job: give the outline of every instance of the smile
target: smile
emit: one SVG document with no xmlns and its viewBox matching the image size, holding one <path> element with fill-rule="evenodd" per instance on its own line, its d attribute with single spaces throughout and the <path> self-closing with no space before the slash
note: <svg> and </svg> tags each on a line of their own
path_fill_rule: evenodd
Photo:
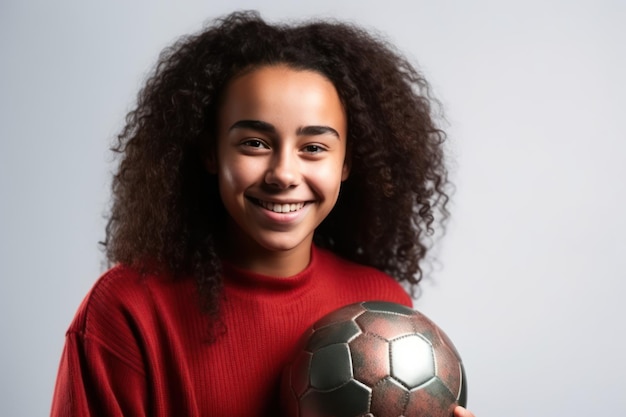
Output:
<svg viewBox="0 0 626 417">
<path fill-rule="evenodd" d="M 277 213 L 288 213 L 298 211 L 304 207 L 305 203 L 301 202 L 297 203 L 286 203 L 282 204 L 278 203 L 268 202 L 260 200 L 256 200 L 259 205 L 265 209 Z"/>
</svg>

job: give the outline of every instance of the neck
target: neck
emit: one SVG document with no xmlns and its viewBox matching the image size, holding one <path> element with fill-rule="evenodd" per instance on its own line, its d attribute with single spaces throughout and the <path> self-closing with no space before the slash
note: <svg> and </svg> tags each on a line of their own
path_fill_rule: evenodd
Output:
<svg viewBox="0 0 626 417">
<path fill-rule="evenodd" d="M 239 268 L 251 271 L 259 274 L 281 278 L 295 275 L 307 268 L 311 258 L 312 235 L 296 247 L 284 250 L 270 250 L 258 244 L 258 243 L 242 233 L 231 233 L 225 256 L 228 261 Z"/>
<path fill-rule="evenodd" d="M 230 256 L 229 261 L 240 268 L 264 275 L 278 277 L 289 277 L 297 274 L 305 269 L 308 265 L 310 261 L 310 246 L 305 254 L 296 254 L 291 251 L 265 251 L 264 255 L 250 257 L 244 260 L 234 258 Z"/>
</svg>

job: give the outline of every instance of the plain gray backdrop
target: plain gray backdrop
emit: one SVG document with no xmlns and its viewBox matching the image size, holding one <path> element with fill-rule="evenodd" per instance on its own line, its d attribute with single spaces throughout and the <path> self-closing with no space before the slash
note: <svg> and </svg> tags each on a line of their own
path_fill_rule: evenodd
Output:
<svg viewBox="0 0 626 417">
<path fill-rule="evenodd" d="M 103 258 L 96 243 L 103 238 L 112 163 L 108 149 L 147 74 L 162 49 L 183 34 L 199 30 L 207 20 L 237 9 L 257 9 L 271 21 L 333 16 L 379 30 L 425 72 L 447 114 L 452 176 L 457 188 L 451 208 L 453 215 L 447 235 L 436 248 L 438 260 L 415 305 L 445 329 L 463 356 L 469 380 L 469 407 L 480 417 L 531 417 L 620 415 L 626 405 L 625 325 L 626 233 L 626 124 L 626 3 L 621 1 L 390 1 L 204 1 L 0 1 L 0 293 L 0 415 L 29 417 L 48 414 L 65 331 L 82 299 L 103 270 Z"/>
</svg>

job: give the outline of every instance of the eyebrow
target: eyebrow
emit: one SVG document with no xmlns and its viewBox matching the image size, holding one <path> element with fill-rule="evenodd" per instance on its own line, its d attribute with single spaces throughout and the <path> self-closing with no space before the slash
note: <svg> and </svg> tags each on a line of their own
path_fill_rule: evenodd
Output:
<svg viewBox="0 0 626 417">
<path fill-rule="evenodd" d="M 276 134 L 277 131 L 274 125 L 263 121 L 255 120 L 239 120 L 232 125 L 229 129 L 229 131 L 235 129 L 249 129 L 269 134 Z M 295 133 L 299 136 L 315 136 L 319 135 L 330 134 L 338 138 L 340 137 L 339 132 L 330 126 L 318 125 L 307 126 L 299 127 Z"/>
<path fill-rule="evenodd" d="M 249 129 L 265 133 L 272 134 L 276 134 L 276 128 L 272 124 L 265 122 L 257 120 L 239 120 L 232 125 L 229 129 L 229 131 L 236 129 Z"/>
<path fill-rule="evenodd" d="M 338 132 L 334 129 L 329 126 L 311 125 L 313 126 L 306 126 L 298 128 L 297 135 L 314 136 L 319 135 L 330 134 L 338 138 L 340 137 Z"/>
</svg>

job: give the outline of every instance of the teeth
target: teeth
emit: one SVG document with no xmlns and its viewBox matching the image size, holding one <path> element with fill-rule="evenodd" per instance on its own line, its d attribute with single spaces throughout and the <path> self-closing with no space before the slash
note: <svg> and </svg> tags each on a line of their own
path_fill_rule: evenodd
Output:
<svg viewBox="0 0 626 417">
<path fill-rule="evenodd" d="M 259 200 L 260 205 L 266 209 L 278 213 L 284 213 L 293 212 L 301 209 L 304 205 L 304 203 L 279 204 L 272 203 Z"/>
</svg>

